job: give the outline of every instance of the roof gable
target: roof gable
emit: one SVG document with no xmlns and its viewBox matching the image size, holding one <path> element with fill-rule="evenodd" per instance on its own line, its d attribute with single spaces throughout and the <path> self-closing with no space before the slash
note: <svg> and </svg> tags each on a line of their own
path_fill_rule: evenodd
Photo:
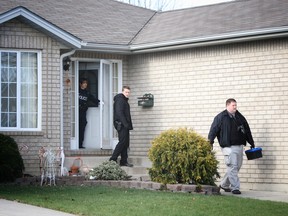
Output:
<svg viewBox="0 0 288 216">
<path fill-rule="evenodd" d="M 155 13 L 154 11 L 138 7 L 112 0 L 68 0 L 36 0 L 16 0 L 10 1 L 4 0 L 0 0 L 0 14 L 13 9 L 18 6 L 22 6 L 58 27 L 68 32 L 75 37 L 80 38 L 83 42 L 88 43 L 123 45 L 127 46 Z"/>
<path fill-rule="evenodd" d="M 45 33 L 67 45 L 71 46 L 75 48 L 80 48 L 82 43 L 82 41 L 65 31 L 59 28 L 51 23 L 47 21 L 23 7 L 20 6 L 0 15 L 0 24 L 8 21 L 15 18 L 18 18 L 24 22 L 29 24 L 40 31 Z"/>
</svg>

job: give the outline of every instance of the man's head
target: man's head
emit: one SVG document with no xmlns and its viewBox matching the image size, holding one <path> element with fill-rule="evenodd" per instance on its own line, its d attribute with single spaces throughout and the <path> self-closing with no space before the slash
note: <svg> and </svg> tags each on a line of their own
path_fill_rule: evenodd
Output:
<svg viewBox="0 0 288 216">
<path fill-rule="evenodd" d="M 128 86 L 123 86 L 122 90 L 122 94 L 127 98 L 129 98 L 130 94 L 130 87 Z"/>
<path fill-rule="evenodd" d="M 88 80 L 85 78 L 81 78 L 80 81 L 80 88 L 82 89 L 86 89 L 88 84 Z"/>
<path fill-rule="evenodd" d="M 237 109 L 237 103 L 235 99 L 231 98 L 230 98 L 226 100 L 226 108 L 229 113 L 234 114 L 236 113 Z"/>
</svg>

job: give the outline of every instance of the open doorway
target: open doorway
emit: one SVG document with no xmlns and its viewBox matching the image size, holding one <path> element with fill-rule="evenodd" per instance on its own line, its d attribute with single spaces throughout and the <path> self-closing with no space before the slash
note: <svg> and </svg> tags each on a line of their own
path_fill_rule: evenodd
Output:
<svg viewBox="0 0 288 216">
<path fill-rule="evenodd" d="M 85 78 L 89 81 L 87 87 L 91 94 L 100 101 L 98 105 L 88 103 L 88 109 L 86 114 L 87 124 L 85 128 L 85 132 L 83 146 L 87 149 L 114 149 L 118 141 L 117 133 L 113 126 L 113 97 L 121 91 L 122 81 L 122 61 L 116 60 L 93 60 L 95 59 L 87 60 L 75 59 L 72 63 L 72 68 L 70 76 L 71 76 L 73 85 L 71 86 L 70 93 L 71 124 L 71 128 L 70 144 L 71 150 L 77 150 L 79 145 L 79 83 L 80 79 Z"/>
<path fill-rule="evenodd" d="M 84 136 L 83 145 L 86 149 L 99 149 L 101 148 L 100 135 L 100 110 L 98 105 L 99 104 L 92 101 L 94 100 L 88 100 L 87 105 L 88 109 L 86 113 L 87 124 L 85 128 Z M 78 78 L 79 78 L 78 82 L 79 84 L 81 79 L 87 79 L 88 82 L 87 89 L 89 91 L 93 98 L 98 99 L 99 97 L 99 73 L 100 63 L 94 62 L 80 62 L 79 65 L 79 74 Z M 80 130 L 80 126 L 79 124 L 79 128 Z M 80 89 L 80 84 L 79 87 Z M 79 117 L 80 118 L 80 114 Z"/>
</svg>

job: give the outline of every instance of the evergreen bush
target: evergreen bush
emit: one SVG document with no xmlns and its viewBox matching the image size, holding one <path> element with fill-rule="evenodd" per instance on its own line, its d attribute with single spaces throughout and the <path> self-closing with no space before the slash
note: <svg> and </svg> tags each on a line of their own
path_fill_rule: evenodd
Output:
<svg viewBox="0 0 288 216">
<path fill-rule="evenodd" d="M 177 183 L 202 185 L 200 184 L 211 185 L 215 186 L 215 180 L 220 177 L 217 170 L 218 162 L 215 156 L 215 152 L 212 150 L 209 141 L 191 129 L 182 128 L 178 129 L 171 129 L 163 132 L 152 141 L 152 146 L 149 150 L 148 154 L 149 158 L 152 162 L 152 166 L 149 170 L 149 174 L 152 181 L 158 182 L 164 184 L 173 184 Z"/>
<path fill-rule="evenodd" d="M 0 135 L 0 182 L 11 182 L 15 180 L 15 179 L 23 176 L 24 165 L 22 157 L 19 151 L 18 146 L 14 139 L 9 136 L 1 134 Z"/>
<path fill-rule="evenodd" d="M 100 180 L 127 180 L 131 178 L 131 176 L 128 176 L 126 172 L 121 168 L 119 164 L 118 164 L 114 161 L 105 161 L 97 167 L 94 168 L 89 171 L 87 175 L 87 179 L 93 180 L 91 179 Z"/>
</svg>

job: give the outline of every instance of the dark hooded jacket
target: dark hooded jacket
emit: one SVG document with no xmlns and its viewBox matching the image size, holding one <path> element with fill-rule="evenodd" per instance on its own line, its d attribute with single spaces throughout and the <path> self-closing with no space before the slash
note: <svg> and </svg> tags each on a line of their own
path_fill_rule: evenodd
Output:
<svg viewBox="0 0 288 216">
<path fill-rule="evenodd" d="M 121 123 L 125 128 L 129 130 L 133 130 L 133 128 L 130 111 L 130 106 L 128 102 L 129 99 L 125 97 L 125 95 L 121 93 L 119 93 L 114 97 L 114 101 L 113 110 L 114 110 L 113 117 L 114 127 L 116 121 L 121 122 Z"/>
<path fill-rule="evenodd" d="M 215 143 L 214 142 L 214 138 L 215 140 L 216 136 L 221 147 L 230 147 L 231 145 L 231 124 L 233 123 L 229 114 L 227 110 L 224 110 L 215 117 L 210 129 L 209 133 L 208 138 L 211 144 Z M 242 144 L 246 145 L 246 141 L 252 146 L 254 146 L 254 142 L 249 125 L 244 116 L 238 111 L 237 112 L 236 110 L 235 117 L 239 123 L 239 127 L 241 124 L 244 128 L 244 132 L 245 132 L 243 135 L 244 139 L 244 143 Z M 239 130 L 239 133 L 241 133 L 241 130 Z"/>
<path fill-rule="evenodd" d="M 79 88 L 79 111 L 86 112 L 88 110 L 89 104 L 89 103 L 94 105 L 92 106 L 98 107 L 98 105 L 100 101 L 93 96 L 88 90 Z"/>
</svg>

